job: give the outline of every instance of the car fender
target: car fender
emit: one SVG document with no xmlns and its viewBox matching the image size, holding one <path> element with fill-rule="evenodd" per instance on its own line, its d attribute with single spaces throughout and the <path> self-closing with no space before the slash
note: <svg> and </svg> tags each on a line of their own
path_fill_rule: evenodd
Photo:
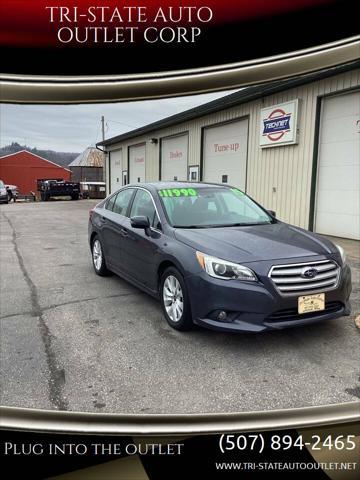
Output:
<svg viewBox="0 0 360 480">
<path fill-rule="evenodd" d="M 180 272 L 184 278 L 194 274 L 197 270 L 201 273 L 201 268 L 197 261 L 196 256 L 196 250 L 188 245 L 180 243 L 174 239 L 174 242 L 168 239 L 162 250 L 161 260 L 157 266 L 157 272 L 163 263 L 167 262 L 171 262 Z"/>
</svg>

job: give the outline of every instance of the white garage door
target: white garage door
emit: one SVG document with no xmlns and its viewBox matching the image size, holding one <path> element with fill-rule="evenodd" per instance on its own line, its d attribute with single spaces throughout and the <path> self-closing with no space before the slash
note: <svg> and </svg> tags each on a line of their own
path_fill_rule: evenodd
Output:
<svg viewBox="0 0 360 480">
<path fill-rule="evenodd" d="M 122 166 L 123 154 L 122 149 L 114 151 L 110 153 L 110 184 L 111 192 L 114 192 L 122 186 L 122 170 L 123 170 Z"/>
<path fill-rule="evenodd" d="M 187 181 L 188 149 L 188 134 L 171 137 L 163 138 L 161 142 L 161 180 L 168 181 L 177 180 Z"/>
<path fill-rule="evenodd" d="M 326 234 L 345 238 L 360 239 L 360 210 L 359 206 L 360 200 L 359 184 L 360 176 L 360 149 L 359 130 L 360 92 L 355 92 L 333 97 L 325 98 L 322 105 L 321 124 L 320 128 L 317 191 L 316 205 L 315 228 L 318 233 Z"/>
<path fill-rule="evenodd" d="M 229 123 L 219 126 L 206 128 L 204 132 L 204 147 L 203 172 L 204 170 L 203 180 L 209 182 L 224 183 L 228 183 L 238 187 L 245 191 L 246 181 L 247 143 L 248 137 L 248 119 L 243 120 Z"/>
<path fill-rule="evenodd" d="M 136 183 L 145 181 L 145 150 L 146 148 L 145 144 L 138 145 L 129 147 L 129 177 L 130 183 Z"/>
</svg>

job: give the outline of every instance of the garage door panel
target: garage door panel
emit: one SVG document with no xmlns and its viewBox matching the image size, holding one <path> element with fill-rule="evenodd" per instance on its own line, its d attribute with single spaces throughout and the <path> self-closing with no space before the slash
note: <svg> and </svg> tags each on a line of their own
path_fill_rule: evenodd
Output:
<svg viewBox="0 0 360 480">
<path fill-rule="evenodd" d="M 121 148 L 120 150 L 112 151 L 110 154 L 110 164 L 111 186 L 111 192 L 114 192 L 122 186 L 122 173 L 123 167 L 122 169 L 123 153 Z"/>
<path fill-rule="evenodd" d="M 358 115 L 349 115 L 344 117 L 331 119 L 323 122 L 322 131 L 323 129 L 322 143 L 334 143 L 340 141 L 345 141 L 347 140 L 352 141 L 358 139 L 358 132 L 357 121 L 359 120 Z"/>
<path fill-rule="evenodd" d="M 332 97 L 326 99 L 326 119 L 341 118 L 345 116 L 358 114 L 359 111 L 360 97 L 357 98 L 351 94 L 345 94 Z"/>
<path fill-rule="evenodd" d="M 322 164 L 324 166 L 339 166 L 339 159 L 341 159 L 341 164 L 345 166 L 346 165 L 356 165 L 357 163 L 356 157 L 359 153 L 359 149 L 356 141 L 341 141 L 339 142 L 323 144 L 321 145 Z"/>
<path fill-rule="evenodd" d="M 232 184 L 244 190 L 246 187 L 246 170 L 247 154 L 248 132 L 248 119 L 241 120 L 218 126 L 211 127 L 204 129 L 204 155 L 203 162 L 204 180 L 210 182 L 223 182 L 223 176 L 227 176 L 227 183 Z"/>
<path fill-rule="evenodd" d="M 359 165 L 344 165 L 339 168 L 339 166 L 325 166 L 320 169 L 320 175 L 318 185 L 318 190 L 323 190 L 324 188 L 328 191 L 336 190 L 345 192 L 349 190 L 355 191 L 355 190 L 359 191 L 359 180 L 360 170 Z"/>
<path fill-rule="evenodd" d="M 218 127 L 211 127 L 207 129 L 207 133 L 214 142 L 219 144 L 235 142 L 239 139 L 247 139 L 247 132 L 242 132 L 243 128 L 238 122 L 234 122 L 234 124 L 227 125 Z M 226 131 L 230 129 L 230 132 Z"/>
<path fill-rule="evenodd" d="M 330 213 L 336 213 L 340 211 L 347 212 L 351 212 L 355 205 L 360 203 L 358 199 L 354 205 L 354 195 L 357 190 L 350 190 L 350 189 L 346 191 L 342 190 L 323 190 L 322 193 L 325 197 L 326 194 L 327 202 L 321 202 L 318 206 L 318 212 L 321 213 L 325 212 Z"/>
<path fill-rule="evenodd" d="M 359 240 L 360 230 L 360 225 L 359 218 L 354 218 L 354 215 L 327 213 L 322 213 L 317 225 L 318 232 L 342 238 L 342 237 L 347 238 Z M 331 222 L 332 228 L 330 233 L 328 230 L 328 226 Z"/>
<path fill-rule="evenodd" d="M 161 142 L 161 180 L 167 181 L 171 181 L 175 179 L 183 181 L 187 181 L 188 171 L 188 134 L 178 135 L 173 137 L 163 138 Z"/>
<path fill-rule="evenodd" d="M 324 99 L 322 105 L 319 145 L 318 172 L 316 202 L 315 230 L 320 233 L 354 239 L 360 239 L 360 230 L 359 226 L 360 210 L 360 146 L 357 122 L 359 120 L 360 92 L 347 93 L 349 94 Z"/>
<path fill-rule="evenodd" d="M 136 183 L 145 181 L 145 166 L 146 148 L 145 144 L 141 144 L 143 145 L 138 145 L 129 147 L 129 179 L 130 183 Z"/>
<path fill-rule="evenodd" d="M 214 170 L 209 170 L 207 173 L 206 180 L 204 181 L 208 182 L 221 183 L 221 180 L 223 175 L 227 175 L 228 177 L 228 183 L 236 186 L 236 178 L 241 178 L 242 174 L 242 170 L 232 170 L 230 175 L 228 170 L 225 165 L 225 167 L 216 169 Z M 240 188 L 244 189 L 244 186 Z"/>
</svg>

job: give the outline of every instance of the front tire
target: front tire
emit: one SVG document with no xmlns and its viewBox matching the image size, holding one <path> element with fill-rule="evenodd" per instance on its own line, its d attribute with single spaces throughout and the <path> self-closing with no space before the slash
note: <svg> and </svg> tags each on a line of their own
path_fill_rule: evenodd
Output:
<svg viewBox="0 0 360 480">
<path fill-rule="evenodd" d="M 180 272 L 174 267 L 169 267 L 163 274 L 160 281 L 160 299 L 163 312 L 168 324 L 173 328 L 180 331 L 190 330 L 193 326 L 189 297 L 187 291 L 184 279 Z"/>
<path fill-rule="evenodd" d="M 110 273 L 108 269 L 107 268 L 105 259 L 101 242 L 98 236 L 95 236 L 92 243 L 92 249 L 91 247 L 93 266 L 96 274 L 100 276 L 108 276 Z"/>
</svg>

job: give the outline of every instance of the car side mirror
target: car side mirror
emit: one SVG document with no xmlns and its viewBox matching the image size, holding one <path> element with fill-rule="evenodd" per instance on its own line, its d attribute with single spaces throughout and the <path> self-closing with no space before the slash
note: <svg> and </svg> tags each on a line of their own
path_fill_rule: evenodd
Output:
<svg viewBox="0 0 360 480">
<path fill-rule="evenodd" d="M 276 218 L 276 212 L 272 210 L 267 210 L 268 213 L 275 218 Z"/>
<path fill-rule="evenodd" d="M 146 216 L 133 216 L 135 217 L 131 217 L 130 221 L 133 228 L 142 229 L 144 229 L 146 234 L 149 235 L 150 233 L 150 225 L 149 218 Z"/>
</svg>

